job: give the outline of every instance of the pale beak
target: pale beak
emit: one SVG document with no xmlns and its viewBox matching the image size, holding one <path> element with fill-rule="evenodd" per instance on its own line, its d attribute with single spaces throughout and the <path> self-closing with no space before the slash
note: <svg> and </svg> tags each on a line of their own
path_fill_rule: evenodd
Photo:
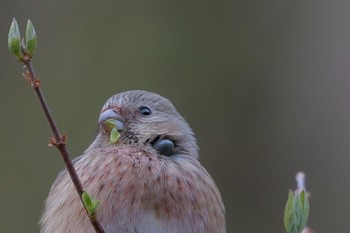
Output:
<svg viewBox="0 0 350 233">
<path fill-rule="evenodd" d="M 98 123 L 102 123 L 107 120 L 115 120 L 115 124 L 117 128 L 118 131 L 122 131 L 124 129 L 125 119 L 125 118 L 120 115 L 116 110 L 112 109 L 108 109 L 102 113 L 101 114 L 98 120 Z"/>
</svg>

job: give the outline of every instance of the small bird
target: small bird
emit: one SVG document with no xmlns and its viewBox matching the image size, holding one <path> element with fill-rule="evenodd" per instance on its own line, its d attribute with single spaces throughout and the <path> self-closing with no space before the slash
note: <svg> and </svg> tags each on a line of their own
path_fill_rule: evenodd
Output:
<svg viewBox="0 0 350 233">
<path fill-rule="evenodd" d="M 97 210 L 97 217 L 106 233 L 226 233 L 225 216 L 225 210 L 219 190 L 211 177 L 199 161 L 198 147 L 193 132 L 182 116 L 177 111 L 169 100 L 157 94 L 145 91 L 135 90 L 117 94 L 108 99 L 104 105 L 98 120 L 100 127 L 96 138 L 83 154 L 74 160 L 74 165 L 85 189 L 94 199 L 98 199 L 101 203 Z M 41 220 L 41 233 L 95 233 L 91 224 L 65 168 L 58 176 L 51 188 Z M 110 140 L 111 129 L 107 122 L 113 120 L 120 136 L 114 144 Z"/>
</svg>

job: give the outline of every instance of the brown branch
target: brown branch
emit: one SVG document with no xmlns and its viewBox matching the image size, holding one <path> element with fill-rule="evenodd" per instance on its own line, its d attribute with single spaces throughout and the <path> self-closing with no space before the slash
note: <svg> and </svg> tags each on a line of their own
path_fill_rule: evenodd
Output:
<svg viewBox="0 0 350 233">
<path fill-rule="evenodd" d="M 40 87 L 40 80 L 38 80 L 35 74 L 31 61 L 31 57 L 24 54 L 20 61 L 26 65 L 27 69 L 24 74 L 25 79 L 27 79 L 36 92 L 38 98 L 49 124 L 53 134 L 53 136 L 50 140 L 50 144 L 56 147 L 59 151 L 63 159 L 69 174 L 77 192 L 92 225 L 97 233 L 103 233 L 105 232 L 96 217 L 89 215 L 87 210 L 84 204 L 82 199 L 82 195 L 84 191 L 82 184 L 78 176 L 71 159 L 70 158 L 68 151 L 66 147 L 66 138 L 67 138 L 65 134 L 61 135 L 52 115 L 45 99 L 42 91 Z"/>
</svg>

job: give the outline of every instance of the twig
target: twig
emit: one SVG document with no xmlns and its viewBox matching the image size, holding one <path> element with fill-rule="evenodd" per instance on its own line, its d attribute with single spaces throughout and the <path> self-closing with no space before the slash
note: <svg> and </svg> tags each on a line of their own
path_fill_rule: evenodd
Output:
<svg viewBox="0 0 350 233">
<path fill-rule="evenodd" d="M 63 159 L 69 174 L 77 192 L 92 225 L 97 233 L 103 233 L 105 232 L 97 218 L 89 215 L 87 210 L 83 202 L 82 197 L 83 192 L 84 192 L 82 184 L 78 176 L 68 152 L 66 146 L 66 141 L 67 137 L 65 134 L 61 135 L 53 117 L 51 113 L 42 91 L 40 87 L 40 80 L 36 76 L 32 65 L 30 56 L 26 56 L 23 50 L 22 52 L 25 55 L 19 60 L 26 65 L 27 69 L 23 74 L 25 78 L 29 81 L 31 85 L 34 89 L 36 93 L 42 108 L 49 123 L 51 129 L 53 133 L 53 137 L 50 138 L 50 144 L 56 147 L 59 151 Z"/>
<path fill-rule="evenodd" d="M 40 87 L 40 81 L 35 74 L 31 61 L 33 55 L 37 46 L 37 36 L 32 22 L 28 19 L 27 24 L 25 38 L 21 40 L 19 28 L 16 19 L 13 17 L 8 36 L 8 45 L 9 49 L 17 58 L 20 62 L 25 64 L 26 70 L 23 74 L 24 78 L 29 81 L 30 84 L 34 89 L 53 133 L 53 137 L 50 138 L 50 145 L 55 146 L 59 151 L 63 159 L 69 174 L 89 219 L 96 232 L 97 233 L 105 233 L 100 223 L 96 217 L 96 209 L 100 201 L 94 200 L 84 190 L 81 182 L 78 176 L 68 152 L 66 148 L 66 143 L 67 137 L 65 134 L 61 135 L 52 115 Z"/>
</svg>

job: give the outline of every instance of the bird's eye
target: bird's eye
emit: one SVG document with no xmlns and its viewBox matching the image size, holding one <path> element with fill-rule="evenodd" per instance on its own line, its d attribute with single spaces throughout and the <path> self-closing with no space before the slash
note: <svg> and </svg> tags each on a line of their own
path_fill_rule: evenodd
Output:
<svg viewBox="0 0 350 233">
<path fill-rule="evenodd" d="M 149 108 L 146 106 L 140 106 L 138 110 L 140 114 L 147 116 L 147 115 L 151 115 L 152 113 L 150 109 L 151 108 Z"/>
</svg>

